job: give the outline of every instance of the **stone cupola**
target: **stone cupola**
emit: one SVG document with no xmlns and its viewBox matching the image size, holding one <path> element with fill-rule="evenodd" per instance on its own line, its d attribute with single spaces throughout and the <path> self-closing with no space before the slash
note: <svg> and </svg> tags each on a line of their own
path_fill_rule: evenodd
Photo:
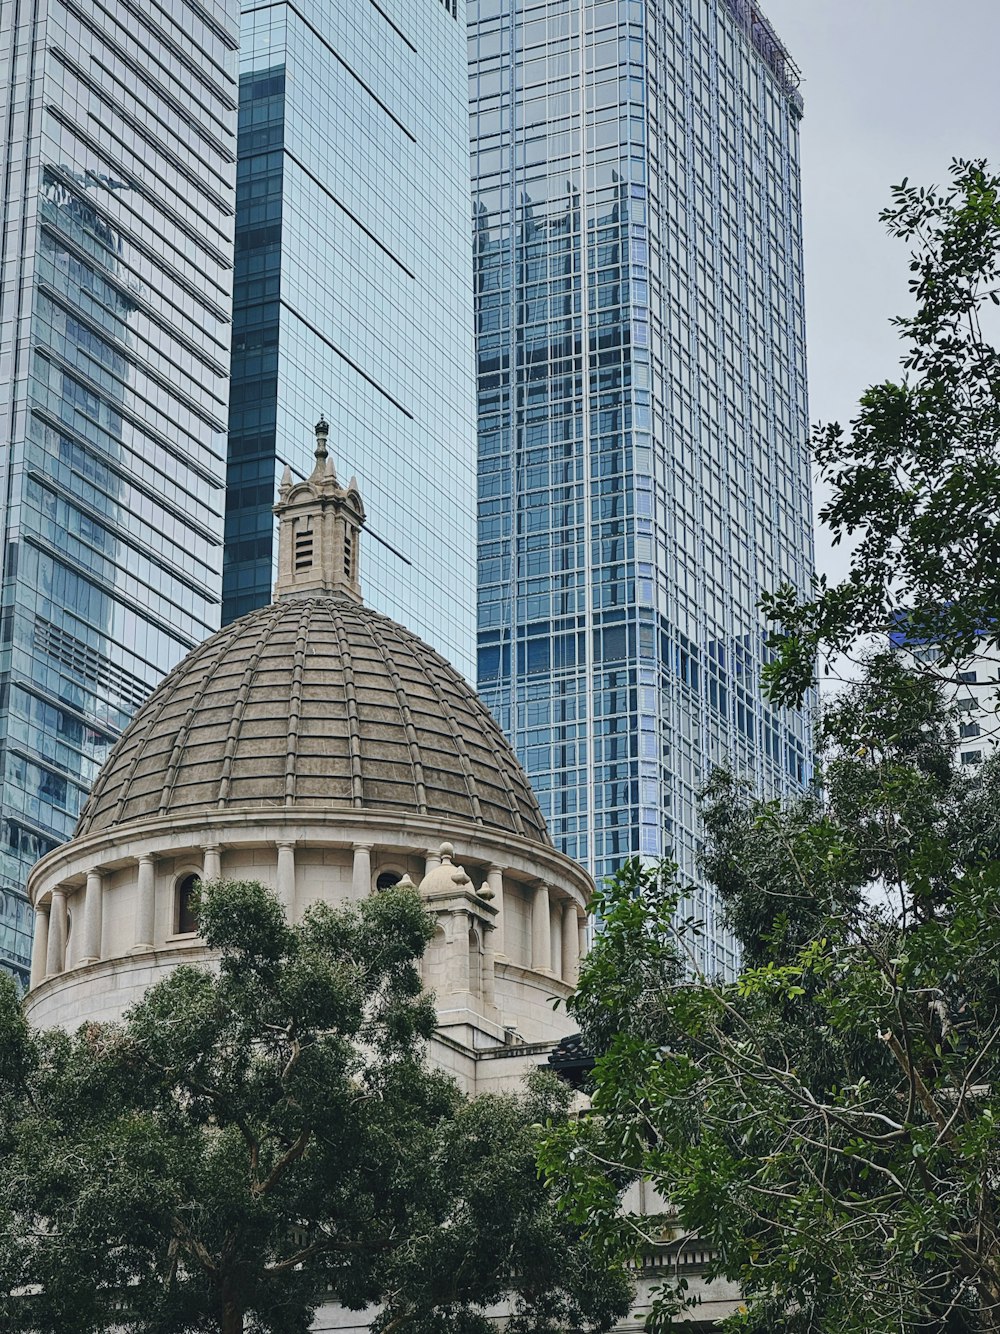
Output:
<svg viewBox="0 0 1000 1334">
<path fill-rule="evenodd" d="M 322 417 L 315 427 L 315 466 L 309 479 L 293 484 L 290 468 L 286 467 L 279 489 L 279 499 L 273 510 L 279 521 L 278 573 L 275 587 L 275 600 L 329 593 L 335 593 L 361 602 L 359 574 L 359 535 L 366 516 L 355 477 L 344 487 L 339 484 L 333 462 L 328 453 L 329 424 Z"/>
</svg>

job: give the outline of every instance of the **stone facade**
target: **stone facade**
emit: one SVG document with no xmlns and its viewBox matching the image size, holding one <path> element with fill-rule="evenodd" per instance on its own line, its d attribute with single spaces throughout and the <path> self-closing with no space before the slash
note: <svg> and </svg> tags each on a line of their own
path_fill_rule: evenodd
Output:
<svg viewBox="0 0 1000 1334">
<path fill-rule="evenodd" d="M 407 880 L 417 886 L 439 926 L 423 962 L 426 983 L 438 998 L 440 1027 L 433 1056 L 471 1091 L 502 1086 L 540 1060 L 569 1027 L 552 998 L 565 997 L 575 982 L 592 883 L 578 865 L 554 850 L 530 786 L 503 735 L 468 683 L 430 647 L 362 602 L 359 566 L 364 507 L 353 480 L 342 486 L 328 454 L 326 423 L 317 426 L 316 465 L 310 478 L 295 485 L 287 474 L 279 490 L 279 569 L 275 601 L 207 639 L 170 674 L 134 718 L 97 779 L 73 840 L 41 859 L 28 881 L 37 924 L 27 1011 L 35 1024 L 73 1026 L 85 1020 L 118 1018 L 166 968 L 210 958 L 183 910 L 192 879 L 256 879 L 274 888 L 293 921 L 311 904 L 355 902 L 392 882 Z"/>
<path fill-rule="evenodd" d="M 115 1019 L 136 1000 L 161 971 L 183 961 L 206 961 L 210 956 L 194 932 L 182 930 L 182 897 L 189 877 L 255 879 L 274 888 L 293 921 L 312 903 L 356 902 L 388 881 L 408 880 L 416 884 L 439 925 L 423 962 L 425 983 L 437 994 L 441 1035 L 435 1057 L 460 1077 L 469 1091 L 507 1081 L 509 1074 L 477 1074 L 491 1048 L 509 1073 L 513 1051 L 523 1044 L 554 1043 L 568 1031 L 564 1015 L 553 1011 L 551 998 L 566 996 L 575 982 L 590 884 L 582 870 L 548 846 L 457 822 L 450 828 L 428 817 L 387 815 L 362 810 L 348 814 L 265 809 L 140 820 L 76 838 L 38 863 L 28 885 L 36 913 L 35 946 L 27 1010 L 35 1025 L 73 1027 L 87 1019 Z"/>
<path fill-rule="evenodd" d="M 554 849 L 529 784 L 502 733 L 467 683 L 425 643 L 362 603 L 357 561 L 364 508 L 353 481 L 342 488 L 327 456 L 325 422 L 317 427 L 316 469 L 295 487 L 287 475 L 279 493 L 279 574 L 275 602 L 230 625 L 191 653 L 140 709 L 99 776 L 73 839 L 37 862 L 27 885 L 37 921 L 26 1013 L 40 1028 L 116 1019 L 170 969 L 188 961 L 212 967 L 216 959 L 199 938 L 185 899 L 196 880 L 255 879 L 273 888 L 293 922 L 313 903 L 355 903 L 395 882 L 415 884 L 438 926 L 422 962 L 425 983 L 436 995 L 439 1021 L 430 1056 L 471 1094 L 510 1088 L 540 1065 L 573 1026 L 553 1001 L 568 996 L 577 979 L 592 881 L 578 864 Z M 362 1331 L 366 1315 L 328 1306 L 318 1315 L 317 1331 Z M 705 1288 L 706 1312 L 731 1308 L 728 1289 Z M 678 1263 L 697 1284 L 699 1260 L 666 1250 L 663 1263 Z"/>
</svg>

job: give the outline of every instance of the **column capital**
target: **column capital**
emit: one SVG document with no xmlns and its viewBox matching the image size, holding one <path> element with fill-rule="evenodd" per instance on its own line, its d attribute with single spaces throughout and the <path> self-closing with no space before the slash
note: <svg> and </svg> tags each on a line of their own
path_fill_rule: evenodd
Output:
<svg viewBox="0 0 1000 1334">
<path fill-rule="evenodd" d="M 352 844 L 352 850 L 357 851 L 372 851 L 375 845 L 374 842 L 360 841 L 354 841 Z"/>
<path fill-rule="evenodd" d="M 274 845 L 276 848 L 295 849 L 298 843 L 298 839 L 294 838 L 283 838 L 275 840 Z"/>
<path fill-rule="evenodd" d="M 151 853 L 147 853 L 139 854 L 136 859 L 138 864 L 146 863 L 150 864 L 154 864 L 157 859 L 156 854 Z"/>
</svg>

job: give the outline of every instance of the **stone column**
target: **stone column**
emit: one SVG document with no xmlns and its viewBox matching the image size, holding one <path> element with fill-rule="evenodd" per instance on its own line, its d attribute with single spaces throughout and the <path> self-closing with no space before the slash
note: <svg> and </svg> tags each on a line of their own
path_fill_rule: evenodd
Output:
<svg viewBox="0 0 1000 1334">
<path fill-rule="evenodd" d="M 579 940 L 579 929 L 576 905 L 571 900 L 563 903 L 562 918 L 562 939 L 561 972 L 562 980 L 572 986 L 576 985 L 578 978 Z"/>
<path fill-rule="evenodd" d="M 87 875 L 84 907 L 83 934 L 82 938 L 80 964 L 97 961 L 101 956 L 103 913 L 103 879 L 99 870 L 90 870 Z"/>
<path fill-rule="evenodd" d="M 562 978 L 561 966 L 563 945 L 562 940 L 562 929 L 563 923 L 561 902 L 555 900 L 550 900 L 550 914 L 551 920 L 550 933 L 551 955 L 550 969 L 556 978 Z"/>
<path fill-rule="evenodd" d="M 433 870 L 438 868 L 442 864 L 440 850 L 438 849 L 427 849 L 425 856 L 425 877 Z"/>
<path fill-rule="evenodd" d="M 452 914 L 450 922 L 452 933 L 449 971 L 452 992 L 466 994 L 470 991 L 471 980 L 470 957 L 470 919 L 467 913 L 459 912 Z"/>
<path fill-rule="evenodd" d="M 210 843 L 203 846 L 203 868 L 201 878 L 205 885 L 221 878 L 221 851 L 218 843 Z"/>
<path fill-rule="evenodd" d="M 293 841 L 277 842 L 277 894 L 289 923 L 293 920 L 295 904 L 295 845 Z"/>
<path fill-rule="evenodd" d="M 533 895 L 531 917 L 531 965 L 533 970 L 548 973 L 551 969 L 551 920 L 548 885 L 543 883 L 536 887 Z"/>
<path fill-rule="evenodd" d="M 578 956 L 577 963 L 579 969 L 579 964 L 586 956 L 588 947 L 587 934 L 587 917 L 584 915 L 579 917 L 578 922 Z"/>
<path fill-rule="evenodd" d="M 503 872 L 501 867 L 492 863 L 488 868 L 487 875 L 487 885 L 493 894 L 492 905 L 496 910 L 496 914 L 492 936 L 492 947 L 494 955 L 498 958 L 506 961 L 506 956 L 504 929 L 504 895 Z"/>
<path fill-rule="evenodd" d="M 33 989 L 44 980 L 46 971 L 46 959 L 49 931 L 49 905 L 45 904 L 36 908 L 34 916 L 34 929 L 29 988 Z"/>
<path fill-rule="evenodd" d="M 153 858 L 147 854 L 138 858 L 136 906 L 133 949 L 138 952 L 152 949 L 154 945 L 155 929 L 155 874 Z"/>
<path fill-rule="evenodd" d="M 65 967 L 67 924 L 67 905 L 65 888 L 59 886 L 52 891 L 46 959 L 46 976 L 55 976 L 61 974 Z"/>
<path fill-rule="evenodd" d="M 496 957 L 495 948 L 495 926 L 492 930 L 488 925 L 484 924 L 482 928 L 484 944 L 483 965 L 483 993 L 482 997 L 485 1010 L 491 1011 L 496 1009 L 495 962 Z"/>
<path fill-rule="evenodd" d="M 372 845 L 365 843 L 354 843 L 353 848 L 353 859 L 352 888 L 355 898 L 367 897 L 371 892 L 371 855 Z"/>
</svg>

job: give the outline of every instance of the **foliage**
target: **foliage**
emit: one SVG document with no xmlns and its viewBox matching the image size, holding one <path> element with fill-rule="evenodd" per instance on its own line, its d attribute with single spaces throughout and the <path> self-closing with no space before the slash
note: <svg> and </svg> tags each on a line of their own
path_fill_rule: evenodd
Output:
<svg viewBox="0 0 1000 1334">
<path fill-rule="evenodd" d="M 784 805 L 756 800 L 730 778 L 718 776 L 709 795 L 707 867 L 745 951 L 745 965 L 732 984 L 697 974 L 689 926 L 676 920 L 679 888 L 670 868 L 628 864 L 601 894 L 599 909 L 608 926 L 586 962 L 572 1007 L 597 1053 L 591 1119 L 553 1132 L 542 1158 L 569 1217 L 589 1228 L 608 1253 L 640 1255 L 659 1238 L 678 1249 L 697 1236 L 714 1248 L 716 1273 L 740 1282 L 746 1303 L 728 1327 L 760 1334 L 860 1334 L 875 1330 L 963 1334 L 1000 1328 L 1000 757 L 989 760 L 971 782 L 953 766 L 953 740 L 937 686 L 878 656 L 863 680 L 832 706 L 824 721 L 826 792 Z M 619 1212 L 620 1187 L 639 1177 L 650 1180 L 670 1206 L 656 1219 Z M 657 1315 L 662 1321 L 686 1299 L 676 1282 L 662 1290 Z"/>
<path fill-rule="evenodd" d="M 765 668 L 769 689 L 777 703 L 799 702 L 812 683 L 819 649 L 847 653 L 861 636 L 899 631 L 934 651 L 941 672 L 970 656 L 977 647 L 990 654 L 1000 643 L 1000 355 L 989 339 L 989 323 L 1000 300 L 1000 178 L 982 162 L 954 162 L 949 189 L 919 188 L 904 182 L 893 190 L 893 204 L 881 214 L 890 235 L 912 247 L 910 267 L 916 313 L 894 321 L 905 341 L 904 379 L 870 386 L 847 436 L 837 422 L 814 429 L 813 455 L 831 496 L 819 515 L 838 543 L 845 537 L 856 537 L 847 578 L 834 585 L 817 578 L 808 598 L 788 585 L 763 601 L 776 632 L 770 641 L 777 657 Z"/>
<path fill-rule="evenodd" d="M 565 1119 L 566 1099 L 559 1085 L 544 1081 L 523 1093 L 466 1100 L 450 1078 L 428 1066 L 424 1049 L 436 1023 L 432 1000 L 421 988 L 418 963 L 433 928 L 415 892 L 393 888 L 352 907 L 313 906 L 299 925 L 288 925 L 276 899 L 258 883 L 209 885 L 201 906 L 201 933 L 222 959 L 217 971 L 181 966 L 152 988 L 120 1024 L 88 1024 L 75 1033 L 29 1033 L 8 987 L 0 995 L 0 1329 L 48 1334 L 88 1334 L 112 1327 L 137 1334 L 193 1334 L 204 1331 L 304 1334 L 319 1301 L 332 1298 L 357 1311 L 379 1303 L 375 1330 L 467 1334 L 487 1330 L 486 1308 L 505 1299 L 513 1306 L 515 1329 L 607 1328 L 628 1306 L 623 1274 L 598 1263 L 576 1228 L 557 1215 L 534 1163 L 541 1122 Z"/>
</svg>

